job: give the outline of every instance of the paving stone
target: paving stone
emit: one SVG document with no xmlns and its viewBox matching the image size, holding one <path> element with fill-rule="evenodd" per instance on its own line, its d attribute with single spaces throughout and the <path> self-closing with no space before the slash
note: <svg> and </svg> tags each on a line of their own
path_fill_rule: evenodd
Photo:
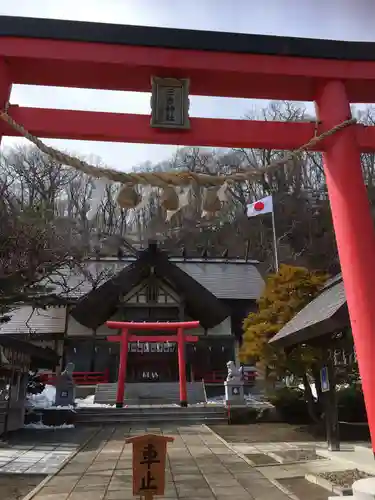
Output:
<svg viewBox="0 0 375 500">
<path fill-rule="evenodd" d="M 81 492 L 74 492 L 70 494 L 69 499 L 70 500 L 101 500 L 104 498 L 105 494 L 104 492 L 96 491 L 98 492 L 92 491 L 83 492 L 79 491 Z"/>
<path fill-rule="evenodd" d="M 132 487 L 132 451 L 130 445 L 125 445 L 125 437 L 143 434 L 144 432 L 162 433 L 173 436 L 175 441 L 168 449 L 166 477 L 166 488 L 164 496 L 157 498 L 169 500 L 187 499 L 202 500 L 229 500 L 230 496 L 238 500 L 265 500 L 269 498 L 284 500 L 285 495 L 233 450 L 229 448 L 205 427 L 196 425 L 179 427 L 168 427 L 168 432 L 158 427 L 132 429 L 120 425 L 114 428 L 103 428 L 86 449 L 82 451 L 61 470 L 56 477 L 57 482 L 43 488 L 39 495 L 57 493 L 63 489 L 65 493 L 70 490 L 69 500 L 129 500 L 133 498 Z M 55 465 L 65 455 L 49 450 L 50 457 L 54 456 Z M 45 457 L 41 457 L 40 467 L 44 466 Z M 64 478 L 70 480 L 64 485 Z M 67 500 L 55 498 L 49 500 Z"/>
<path fill-rule="evenodd" d="M 126 500 L 124 494 L 124 492 L 120 490 L 121 491 L 108 491 L 105 495 L 104 500 Z M 127 497 L 130 499 L 133 498 L 132 494 L 131 496 Z"/>
<path fill-rule="evenodd" d="M 39 494 L 33 497 L 33 500 L 67 500 L 68 496 L 68 494 L 60 493 L 62 494 Z"/>
<path fill-rule="evenodd" d="M 68 485 L 50 486 L 48 482 L 47 484 L 43 489 L 43 493 L 44 495 L 55 494 L 69 494 L 73 489 L 74 485 Z"/>
</svg>

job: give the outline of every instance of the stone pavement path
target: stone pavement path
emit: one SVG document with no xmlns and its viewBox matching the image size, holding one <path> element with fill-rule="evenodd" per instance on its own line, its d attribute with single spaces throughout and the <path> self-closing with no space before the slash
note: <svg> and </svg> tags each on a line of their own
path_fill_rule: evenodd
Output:
<svg viewBox="0 0 375 500">
<path fill-rule="evenodd" d="M 275 486 L 259 472 L 247 463 L 205 426 L 193 425 L 181 427 L 145 428 L 131 428 L 123 426 L 112 427 L 103 427 L 83 449 L 54 477 L 40 490 L 33 500 L 125 500 L 132 499 L 132 480 L 131 445 L 125 445 L 125 438 L 147 432 L 172 436 L 176 439 L 169 447 L 166 476 L 166 487 L 165 496 L 156 498 L 172 500 L 181 499 L 208 500 L 228 500 L 232 497 L 237 500 L 287 500 L 291 498 Z"/>
<path fill-rule="evenodd" d="M 0 445 L 0 474 L 10 473 L 11 474 L 52 474 L 59 470 L 64 461 L 68 459 L 80 445 L 82 445 L 96 430 L 92 428 L 88 429 L 69 429 L 49 431 L 25 430 L 19 431 L 10 437 L 8 442 Z"/>
</svg>

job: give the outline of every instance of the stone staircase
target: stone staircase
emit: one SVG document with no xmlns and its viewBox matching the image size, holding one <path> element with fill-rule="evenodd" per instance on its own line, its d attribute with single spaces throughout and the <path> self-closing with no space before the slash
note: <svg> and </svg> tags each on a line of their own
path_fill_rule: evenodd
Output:
<svg viewBox="0 0 375 500">
<path fill-rule="evenodd" d="M 165 424 L 165 423 L 181 425 L 186 424 L 195 424 L 204 423 L 208 424 L 223 423 L 227 423 L 227 414 L 226 409 L 222 406 L 199 406 L 183 408 L 169 405 L 149 406 L 129 406 L 125 408 L 80 408 L 76 410 L 75 419 L 75 424 L 85 425 L 126 424 L 135 426 L 139 424 L 144 425 L 148 423 L 155 424 Z"/>
<path fill-rule="evenodd" d="M 157 382 L 155 383 L 126 383 L 125 388 L 124 405 L 156 405 L 179 404 L 180 400 L 179 393 L 179 382 Z M 116 402 L 117 383 L 109 383 L 96 385 L 94 403 L 107 404 L 114 405 Z M 202 381 L 187 383 L 187 394 L 188 404 L 206 403 L 207 399 L 204 383 Z"/>
</svg>

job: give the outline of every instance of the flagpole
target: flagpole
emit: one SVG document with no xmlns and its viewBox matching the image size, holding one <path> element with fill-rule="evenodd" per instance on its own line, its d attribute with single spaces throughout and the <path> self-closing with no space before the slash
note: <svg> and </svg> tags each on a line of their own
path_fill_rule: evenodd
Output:
<svg viewBox="0 0 375 500">
<path fill-rule="evenodd" d="M 273 244 L 274 248 L 274 261 L 275 273 L 279 272 L 279 266 L 278 249 L 275 222 L 273 199 L 272 194 L 262 199 L 248 204 L 246 212 L 248 218 L 253 217 L 259 215 L 267 214 L 271 213 L 272 219 Z"/>
<path fill-rule="evenodd" d="M 272 219 L 272 224 L 273 238 L 274 250 L 274 254 L 275 270 L 277 274 L 279 271 L 279 266 L 278 251 L 277 240 L 275 224 L 275 220 L 273 206 L 272 207 L 272 213 L 271 211 Z"/>
</svg>

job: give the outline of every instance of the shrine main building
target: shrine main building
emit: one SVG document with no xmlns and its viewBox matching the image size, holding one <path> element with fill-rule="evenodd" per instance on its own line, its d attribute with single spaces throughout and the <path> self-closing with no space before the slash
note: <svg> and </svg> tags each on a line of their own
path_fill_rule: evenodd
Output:
<svg viewBox="0 0 375 500">
<path fill-rule="evenodd" d="M 243 320 L 255 306 L 255 301 L 262 293 L 264 282 L 258 268 L 258 262 L 242 259 L 170 257 L 151 242 L 147 249 L 139 252 L 137 257 L 109 258 L 90 259 L 82 264 L 79 271 L 64 271 L 62 282 L 57 276 L 50 281 L 57 295 L 64 298 L 64 305 L 52 305 L 46 308 L 33 310 L 31 305 L 24 304 L 13 311 L 10 321 L 1 326 L 0 334 L 15 335 L 33 339 L 35 343 L 54 349 L 61 357 L 61 367 L 70 362 L 74 363 L 76 382 L 84 384 L 117 381 L 120 345 L 107 341 L 107 337 L 116 333 L 104 324 L 109 320 L 143 322 L 187 321 L 196 320 L 200 322 L 201 327 L 191 332 L 199 337 L 198 342 L 186 345 L 186 372 L 188 381 L 203 380 L 207 383 L 222 383 L 226 375 L 226 361 L 236 359 L 236 350 L 241 340 Z M 131 342 L 128 347 L 127 382 L 170 382 L 178 380 L 177 344 L 169 342 Z M 154 335 L 163 335 L 163 331 L 159 329 Z M 153 331 L 137 332 L 152 335 Z"/>
</svg>

